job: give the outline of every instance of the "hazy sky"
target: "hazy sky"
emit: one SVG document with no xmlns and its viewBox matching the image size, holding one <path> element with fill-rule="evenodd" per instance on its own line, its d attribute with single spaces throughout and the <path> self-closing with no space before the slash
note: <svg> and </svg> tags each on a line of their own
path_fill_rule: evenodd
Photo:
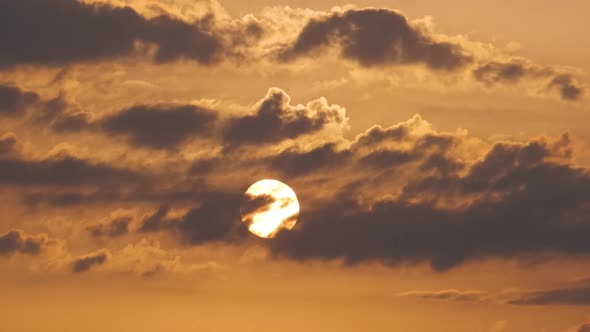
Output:
<svg viewBox="0 0 590 332">
<path fill-rule="evenodd" d="M 587 18 L 590 4 L 577 1 L 408 1 L 362 0 L 351 2 L 298 0 L 203 1 L 187 0 L 0 0 L 0 325 L 8 331 L 54 332 L 85 331 L 319 331 L 590 332 L 590 323 L 590 111 L 588 80 L 590 49 Z M 260 179 L 278 179 L 294 189 L 301 208 L 296 226 L 268 240 L 250 234 L 240 215 L 251 203 L 242 193 Z M 266 201 L 252 213 L 269 208 Z"/>
</svg>

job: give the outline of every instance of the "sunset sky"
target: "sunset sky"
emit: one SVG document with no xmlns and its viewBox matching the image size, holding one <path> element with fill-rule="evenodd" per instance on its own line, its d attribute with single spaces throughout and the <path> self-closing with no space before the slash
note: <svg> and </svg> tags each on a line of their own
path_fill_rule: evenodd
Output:
<svg viewBox="0 0 590 332">
<path fill-rule="evenodd" d="M 0 330 L 19 332 L 239 331 L 438 332 L 590 332 L 590 43 L 589 2 L 575 0 L 449 1 L 427 0 L 246 0 L 0 0 Z M 279 183 L 273 195 L 252 184 L 263 179 L 276 179 L 288 185 L 296 195 Z"/>
</svg>

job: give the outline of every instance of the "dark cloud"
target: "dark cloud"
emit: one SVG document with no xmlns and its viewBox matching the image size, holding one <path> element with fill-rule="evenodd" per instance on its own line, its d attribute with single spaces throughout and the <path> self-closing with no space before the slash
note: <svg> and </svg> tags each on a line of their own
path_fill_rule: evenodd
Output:
<svg viewBox="0 0 590 332">
<path fill-rule="evenodd" d="M 578 332 L 590 332 L 590 324 L 585 324 L 579 327 Z"/>
<path fill-rule="evenodd" d="M 570 75 L 564 74 L 556 76 L 550 81 L 549 87 L 557 88 L 563 100 L 578 100 L 582 95 L 582 89 L 574 80 Z"/>
<path fill-rule="evenodd" d="M 96 163 L 70 156 L 63 156 L 40 160 L 6 159 L 0 159 L 0 184 L 11 186 L 71 186 L 75 187 L 84 186 L 100 186 L 121 183 L 137 183 L 143 179 L 144 175 L 138 172 L 129 169 L 119 168 L 103 163 Z"/>
<path fill-rule="evenodd" d="M 343 58 L 356 61 L 364 66 L 371 66 L 393 64 L 423 64 L 432 69 L 443 70 L 453 70 L 463 66 L 471 61 L 471 57 L 465 54 L 459 45 L 437 41 L 431 36 L 411 25 L 403 15 L 392 10 L 384 9 L 366 8 L 368 9 L 351 9 L 341 13 L 335 12 L 328 16 L 314 19 L 307 23 L 294 42 L 281 52 L 280 59 L 287 61 L 303 56 L 308 56 L 318 52 L 329 46 L 336 45 L 340 48 L 340 53 Z"/>
<path fill-rule="evenodd" d="M 26 109 L 36 103 L 39 99 L 39 97 L 36 93 L 23 91 L 17 87 L 2 85 L 0 85 L 0 115 L 16 115 L 24 113 Z"/>
<path fill-rule="evenodd" d="M 417 128 L 430 126 L 430 125 L 417 114 L 409 120 L 390 127 L 384 128 L 379 125 L 374 126 L 370 128 L 363 133 L 357 136 L 353 145 L 353 149 L 362 148 L 377 148 L 381 146 L 385 143 L 393 143 L 404 142 L 416 134 L 413 133 Z"/>
<path fill-rule="evenodd" d="M 75 62 L 91 61 L 128 55 L 137 50 L 136 41 L 156 45 L 155 61 L 160 63 L 183 59 L 191 59 L 203 64 L 209 64 L 218 61 L 224 52 L 223 40 L 214 30 L 212 16 L 189 23 L 165 14 L 149 19 L 142 16 L 130 7 L 116 7 L 106 4 L 89 4 L 74 0 L 20 0 L 20 1 L 0 1 L 0 40 L 3 51 L 0 56 L 0 68 L 24 64 L 62 65 Z"/>
<path fill-rule="evenodd" d="M 252 216 L 260 212 L 268 211 L 276 200 L 273 195 L 264 195 L 266 194 L 257 195 L 245 194 L 240 206 L 240 213 L 243 221 L 248 227 L 252 222 Z"/>
<path fill-rule="evenodd" d="M 109 223 L 105 224 L 94 225 L 87 227 L 87 230 L 91 236 L 96 238 L 103 237 L 116 237 L 124 235 L 129 232 L 129 225 L 133 219 L 132 217 L 128 216 L 122 216 L 124 217 L 119 217 L 112 220 Z"/>
<path fill-rule="evenodd" d="M 290 97 L 283 91 L 277 88 L 271 88 L 266 96 L 258 105 L 256 114 L 230 119 L 224 128 L 223 137 L 224 143 L 230 147 L 242 145 L 275 143 L 287 139 L 293 139 L 306 134 L 314 133 L 330 125 L 342 125 L 346 120 L 343 111 L 338 107 L 320 103 L 310 104 L 306 106 L 296 106 L 290 105 Z"/>
<path fill-rule="evenodd" d="M 190 210 L 179 220 L 175 230 L 180 236 L 182 240 L 192 245 L 197 245 L 209 242 L 230 242 L 239 241 L 245 238 L 249 233 L 245 225 L 241 223 L 240 212 L 239 208 L 243 195 L 235 193 L 221 193 L 223 194 L 211 195 L 203 200 L 199 206 Z"/>
<path fill-rule="evenodd" d="M 171 208 L 167 206 L 162 206 L 155 212 L 151 215 L 144 217 L 141 223 L 141 227 L 139 228 L 139 232 L 150 232 L 159 231 L 163 229 L 169 228 L 174 225 L 172 220 L 166 219 L 167 215 Z"/>
<path fill-rule="evenodd" d="M 472 72 L 473 77 L 477 80 L 489 86 L 497 84 L 514 84 L 526 79 L 537 80 L 545 80 L 549 78 L 548 89 L 557 89 L 562 99 L 567 100 L 579 100 L 582 96 L 582 88 L 575 80 L 571 74 L 558 73 L 556 69 L 546 66 L 541 66 L 517 61 L 505 62 L 494 61 L 478 65 Z"/>
<path fill-rule="evenodd" d="M 421 156 L 413 151 L 389 150 L 381 150 L 379 151 L 375 151 L 363 157 L 359 160 L 360 164 L 364 167 L 368 167 L 372 168 L 383 169 L 394 168 L 416 160 Z"/>
<path fill-rule="evenodd" d="M 269 159 L 269 164 L 272 168 L 277 170 L 286 176 L 293 177 L 313 173 L 322 169 L 338 167 L 350 163 L 352 154 L 347 150 L 339 150 L 335 144 L 329 143 L 313 149 L 309 151 L 302 151 L 295 149 L 289 149 L 281 152 Z"/>
<path fill-rule="evenodd" d="M 106 250 L 102 250 L 97 252 L 75 258 L 72 263 L 72 273 L 79 273 L 87 271 L 96 266 L 106 263 L 110 256 L 110 254 Z"/>
<path fill-rule="evenodd" d="M 421 165 L 420 169 L 423 171 L 433 171 L 440 174 L 446 174 L 455 173 L 464 169 L 465 165 L 462 161 L 458 160 L 454 160 L 451 158 L 447 157 L 440 153 L 434 153 L 427 158 Z"/>
<path fill-rule="evenodd" d="M 475 79 L 489 85 L 502 82 L 503 83 L 515 83 L 519 81 L 528 74 L 528 70 L 523 63 L 511 62 L 506 63 L 493 61 L 481 65 L 475 68 L 472 73 Z"/>
<path fill-rule="evenodd" d="M 107 117 L 102 124 L 103 131 L 111 135 L 122 135 L 128 137 L 133 144 L 157 149 L 168 149 L 177 147 L 192 137 L 200 137 L 210 134 L 217 117 L 216 113 L 191 105 L 138 105 Z"/>
<path fill-rule="evenodd" d="M 518 298 L 514 299 L 509 303 L 516 305 L 567 305 L 586 306 L 590 306 L 590 283 L 585 285 L 579 285 L 567 288 L 562 288 L 538 291 L 523 294 L 523 295 Z"/>
<path fill-rule="evenodd" d="M 377 260 L 390 264 L 429 262 L 435 270 L 447 270 L 466 261 L 488 257 L 515 258 L 546 253 L 553 253 L 577 256 L 590 254 L 590 245 L 587 239 L 590 234 L 590 225 L 587 221 L 567 222 L 563 219 L 572 214 L 586 220 L 589 212 L 584 207 L 590 200 L 590 175 L 587 171 L 550 160 L 561 157 L 562 146 L 560 142 L 553 145 L 539 140 L 525 144 L 498 144 L 481 160 L 472 165 L 464 175 L 439 173 L 419 179 L 411 180 L 399 197 L 377 201 L 369 205 L 359 203 L 352 193 L 327 201 L 307 203 L 294 230 L 280 235 L 272 244 L 274 253 L 300 260 L 315 259 L 342 259 L 351 264 L 373 260 Z M 437 200 L 454 199 L 461 201 L 460 207 L 445 207 L 437 204 Z"/>
<path fill-rule="evenodd" d="M 191 166 L 189 172 L 192 174 L 197 174 L 195 175 L 207 173 L 213 171 L 216 167 L 222 163 L 222 158 L 212 157 L 195 161 Z"/>
<path fill-rule="evenodd" d="M 165 230 L 171 232 L 176 235 L 178 239 L 184 243 L 193 245 L 197 245 L 209 242 L 229 242 L 243 240 L 248 233 L 247 228 L 241 223 L 240 210 L 240 205 L 243 199 L 243 194 L 239 193 L 210 192 L 202 196 L 198 205 L 192 208 L 182 216 L 172 218 L 167 216 L 170 208 L 166 206 L 162 207 L 152 215 L 147 217 L 142 222 L 139 232 L 152 232 Z"/>
<path fill-rule="evenodd" d="M 14 134 L 10 133 L 8 133 L 1 136 L 0 137 L 0 158 L 9 156 L 13 156 L 17 154 L 19 149 L 18 146 L 19 142 L 17 138 Z"/>
<path fill-rule="evenodd" d="M 488 295 L 484 292 L 480 291 L 462 291 L 451 289 L 450 290 L 434 291 L 411 291 L 398 294 L 396 296 L 405 297 L 413 297 L 421 299 L 430 300 L 442 300 L 464 302 L 481 302 L 487 299 Z"/>
<path fill-rule="evenodd" d="M 38 255 L 42 250 L 44 246 L 48 243 L 48 239 L 46 235 L 34 236 L 25 235 L 21 230 L 12 230 L 4 234 L 0 235 L 0 256 L 6 255 L 10 255 L 17 252 L 28 255 Z"/>
<path fill-rule="evenodd" d="M 35 120 L 40 123 L 44 124 L 49 123 L 55 119 L 61 114 L 66 111 L 69 105 L 64 94 L 60 93 L 59 95 L 51 99 L 44 101 L 39 111 L 35 115 Z"/>
<path fill-rule="evenodd" d="M 55 120 L 52 124 L 53 129 L 58 132 L 78 132 L 84 129 L 89 128 L 92 124 L 93 114 L 88 112 L 74 112 L 76 113 L 63 114 L 55 119 Z"/>
</svg>

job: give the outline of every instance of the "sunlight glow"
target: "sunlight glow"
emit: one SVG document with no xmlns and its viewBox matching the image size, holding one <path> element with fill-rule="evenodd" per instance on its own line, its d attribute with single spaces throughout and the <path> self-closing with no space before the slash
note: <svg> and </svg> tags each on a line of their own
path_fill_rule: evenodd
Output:
<svg viewBox="0 0 590 332">
<path fill-rule="evenodd" d="M 279 181 L 270 179 L 267 179 L 256 182 L 247 189 L 246 194 L 253 196 L 264 195 L 268 195 L 274 198 L 274 202 L 265 207 L 265 209 L 256 212 L 251 215 L 242 215 L 242 221 L 247 222 L 250 220 L 249 230 L 256 235 L 265 238 L 272 238 L 282 229 L 291 230 L 296 223 L 300 208 L 295 192 L 289 186 Z"/>
</svg>

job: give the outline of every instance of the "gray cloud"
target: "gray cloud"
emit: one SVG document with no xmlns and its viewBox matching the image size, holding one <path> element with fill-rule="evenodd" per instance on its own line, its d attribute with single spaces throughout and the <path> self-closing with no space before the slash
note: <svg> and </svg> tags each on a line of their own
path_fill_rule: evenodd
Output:
<svg viewBox="0 0 590 332">
<path fill-rule="evenodd" d="M 211 64 L 220 60 L 225 54 L 233 52 L 225 42 L 228 37 L 220 35 L 220 31 L 216 30 L 212 15 L 189 23 L 165 14 L 152 18 L 145 18 L 130 7 L 116 7 L 106 4 L 89 4 L 75 0 L 22 0 L 0 2 L 0 45 L 4 51 L 0 56 L 0 69 L 21 64 L 57 65 L 114 58 L 137 52 L 136 42 L 142 42 L 156 46 L 154 62 L 161 63 L 184 59 L 194 60 L 202 64 Z M 238 35 L 229 36 L 232 40 L 253 38 L 260 34 L 259 28 L 245 27 L 224 32 Z"/>
<path fill-rule="evenodd" d="M 23 91 L 17 87 L 4 85 L 0 85 L 0 115 L 16 115 L 23 114 L 26 110 L 29 107 L 36 103 L 39 99 L 39 97 L 36 93 Z"/>
<path fill-rule="evenodd" d="M 269 159 L 269 164 L 272 168 L 280 171 L 285 176 L 294 177 L 314 173 L 322 169 L 327 169 L 337 167 L 348 164 L 352 161 L 352 154 L 347 150 L 341 150 L 334 144 L 328 143 L 308 151 L 303 151 L 295 149 L 290 149 L 283 151 Z"/>
<path fill-rule="evenodd" d="M 563 100 L 577 100 L 581 98 L 583 94 L 583 89 L 570 73 L 560 73 L 554 68 L 547 66 L 542 66 L 516 61 L 503 62 L 497 61 L 492 61 L 487 63 L 481 64 L 473 69 L 472 74 L 475 79 L 489 86 L 497 84 L 516 84 L 526 79 L 539 80 L 550 80 L 547 84 L 547 89 L 555 89 Z"/>
<path fill-rule="evenodd" d="M 590 233 L 590 224 L 586 222 L 568 223 L 561 219 L 570 214 L 588 216 L 584 206 L 590 199 L 590 174 L 585 170 L 549 161 L 562 154 L 562 142 L 551 145 L 538 140 L 525 144 L 496 144 L 481 161 L 472 164 L 465 175 L 439 173 L 409 182 L 399 197 L 375 202 L 369 205 L 359 203 L 352 192 L 336 195 L 337 199 L 306 204 L 307 210 L 301 212 L 300 223 L 293 231 L 279 235 L 272 245 L 275 254 L 300 260 L 315 259 L 342 259 L 351 264 L 374 260 L 392 264 L 430 262 L 434 270 L 443 271 L 467 261 L 489 257 L 515 258 L 549 252 L 577 256 L 590 254 L 590 246 L 586 240 Z M 439 207 L 431 197 L 474 200 L 466 206 L 455 208 Z"/>
<path fill-rule="evenodd" d="M 586 306 L 590 306 L 590 284 L 578 285 L 571 287 L 537 291 L 526 293 L 517 298 L 510 301 L 511 304 L 518 305 L 567 305 Z"/>
<path fill-rule="evenodd" d="M 40 160 L 10 159 L 0 159 L 0 184 L 12 186 L 70 186 L 77 187 L 94 185 L 97 186 L 107 185 L 115 183 L 127 183 L 138 182 L 142 180 L 144 175 L 138 172 L 127 169 L 119 168 L 103 163 L 96 163 L 70 156 L 61 156 L 53 158 Z"/>
<path fill-rule="evenodd" d="M 561 74 L 554 77 L 550 82 L 549 87 L 553 88 L 557 88 L 562 98 L 566 100 L 578 100 L 582 96 L 583 92 L 582 88 L 576 83 L 571 75 L 565 74 Z"/>
<path fill-rule="evenodd" d="M 122 216 L 124 217 L 119 217 L 112 220 L 109 223 L 105 224 L 94 225 L 87 227 L 87 230 L 91 236 L 96 238 L 103 237 L 116 237 L 124 235 L 129 232 L 129 225 L 133 219 L 132 217 L 128 216 Z"/>
<path fill-rule="evenodd" d="M 240 205 L 244 198 L 242 193 L 218 192 L 211 192 L 201 195 L 200 203 L 181 216 L 173 218 L 168 216 L 170 208 L 166 206 L 162 206 L 153 214 L 143 219 L 139 232 L 169 231 L 177 237 L 182 243 L 193 245 L 198 245 L 209 242 L 227 242 L 240 241 L 246 238 L 248 231 L 241 222 L 240 209 Z M 258 200 L 251 203 L 260 203 Z"/>
<path fill-rule="evenodd" d="M 109 259 L 110 255 L 106 250 L 102 250 L 97 252 L 75 258 L 72 263 L 72 273 L 79 273 L 87 271 L 96 266 L 103 265 Z"/>
<path fill-rule="evenodd" d="M 12 230 L 4 234 L 0 235 L 0 256 L 6 255 L 10 255 L 17 252 L 28 255 L 36 255 L 40 254 L 44 246 L 48 243 L 48 239 L 46 235 L 33 236 L 25 235 L 21 230 Z"/>
<path fill-rule="evenodd" d="M 15 156 L 18 152 L 19 149 L 18 146 L 19 143 L 17 138 L 14 134 L 10 133 L 0 136 L 0 157 Z"/>
<path fill-rule="evenodd" d="M 351 9 L 341 13 L 336 12 L 324 17 L 312 19 L 302 30 L 296 40 L 281 53 L 280 59 L 287 61 L 300 57 L 317 53 L 329 46 L 339 46 L 341 57 L 358 62 L 364 66 L 371 66 L 393 64 L 423 64 L 432 69 L 441 70 L 455 70 L 471 62 L 471 57 L 463 52 L 460 46 L 445 42 L 440 42 L 411 25 L 403 15 L 395 11 L 385 9 L 368 8 L 364 9 Z"/>
<path fill-rule="evenodd" d="M 93 114 L 88 112 L 76 112 L 72 113 L 63 114 L 56 118 L 52 125 L 52 129 L 58 132 L 78 132 L 92 126 Z"/>
<path fill-rule="evenodd" d="M 168 206 L 162 206 L 155 212 L 152 215 L 144 217 L 141 223 L 141 228 L 140 226 L 139 232 L 150 232 L 159 231 L 173 226 L 173 221 L 166 218 L 167 215 L 170 209 Z"/>
<path fill-rule="evenodd" d="M 462 302 L 481 302 L 487 299 L 489 295 L 485 292 L 479 291 L 461 291 L 453 289 L 437 291 L 410 291 L 397 294 L 397 296 L 402 297 L 413 297 L 421 299 L 430 300 L 442 300 Z"/>
<path fill-rule="evenodd" d="M 267 195 L 263 194 L 259 195 L 255 195 L 245 194 L 240 206 L 240 213 L 245 224 L 249 226 L 252 222 L 252 216 L 260 212 L 268 211 L 272 204 L 277 200 L 271 195 Z"/>
<path fill-rule="evenodd" d="M 277 88 L 271 88 L 266 96 L 258 105 L 256 114 L 232 118 L 225 125 L 223 133 L 223 142 L 229 147 L 244 145 L 266 144 L 279 142 L 286 139 L 293 139 L 306 134 L 310 134 L 318 131 L 331 124 L 340 125 L 347 121 L 339 108 L 325 105 L 321 105 L 314 109 L 310 109 L 310 106 L 300 107 L 291 105 L 289 96 L 283 91 Z"/>
<path fill-rule="evenodd" d="M 136 145 L 159 149 L 166 149 L 175 148 L 192 137 L 201 137 L 212 133 L 211 129 L 217 118 L 217 114 L 193 105 L 138 105 L 111 115 L 103 120 L 102 127 L 105 132 L 110 135 L 121 135 L 129 138 L 130 142 Z"/>
</svg>

